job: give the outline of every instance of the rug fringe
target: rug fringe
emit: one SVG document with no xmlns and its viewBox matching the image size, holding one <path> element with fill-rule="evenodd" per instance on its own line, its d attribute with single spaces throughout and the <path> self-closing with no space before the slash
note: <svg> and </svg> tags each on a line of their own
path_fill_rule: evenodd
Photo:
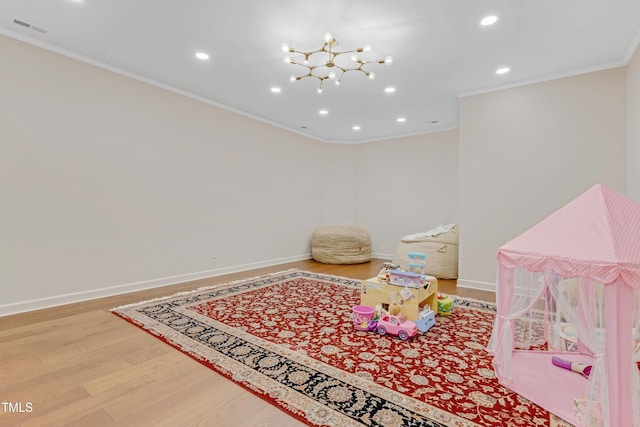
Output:
<svg viewBox="0 0 640 427">
<path fill-rule="evenodd" d="M 210 290 L 225 286 L 232 286 L 247 281 L 251 281 L 266 277 L 275 276 L 300 270 L 296 268 L 292 268 L 290 269 L 284 270 L 272 273 L 268 273 L 247 278 L 233 280 L 233 281 L 221 283 L 214 285 L 205 286 L 191 290 L 178 292 L 173 294 L 132 303 L 114 307 L 108 310 L 111 312 L 132 307 L 160 301 L 184 295 L 190 294 L 194 292 Z"/>
</svg>

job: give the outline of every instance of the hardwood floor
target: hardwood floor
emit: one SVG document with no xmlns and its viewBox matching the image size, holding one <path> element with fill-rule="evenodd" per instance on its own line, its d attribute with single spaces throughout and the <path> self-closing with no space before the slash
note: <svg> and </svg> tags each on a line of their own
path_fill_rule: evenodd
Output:
<svg viewBox="0 0 640 427">
<path fill-rule="evenodd" d="M 169 286 L 0 318 L 0 426 L 228 426 L 299 426 L 303 424 L 192 359 L 109 312 L 112 307 L 248 277 L 294 268 L 361 279 L 372 277 L 380 270 L 383 260 L 374 260 L 369 263 L 345 266 L 321 264 L 311 260 L 280 265 Z M 494 301 L 494 293 L 456 288 L 455 280 L 440 280 L 439 285 L 442 292 Z"/>
</svg>

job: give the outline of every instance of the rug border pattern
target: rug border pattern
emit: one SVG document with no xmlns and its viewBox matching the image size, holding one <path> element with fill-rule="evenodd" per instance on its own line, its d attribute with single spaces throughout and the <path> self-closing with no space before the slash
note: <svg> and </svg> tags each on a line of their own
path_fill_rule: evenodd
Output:
<svg viewBox="0 0 640 427">
<path fill-rule="evenodd" d="M 368 418 L 369 410 L 358 413 L 344 413 L 344 408 L 328 407 L 320 401 L 323 389 L 317 389 L 315 395 L 310 395 L 308 390 L 297 391 L 278 381 L 293 370 L 304 371 L 311 376 L 321 376 L 324 383 L 331 379 L 342 387 L 348 388 L 370 408 L 372 401 L 376 401 L 378 410 L 388 409 L 402 415 L 407 426 L 442 427 L 448 426 L 471 427 L 477 424 L 352 374 L 343 371 L 294 351 L 207 318 L 208 324 L 204 323 L 204 316 L 184 308 L 202 301 L 247 291 L 285 280 L 302 277 L 331 282 L 338 285 L 359 288 L 361 280 L 299 270 L 288 270 L 267 275 L 240 280 L 110 309 L 113 313 L 148 332 L 276 406 L 303 422 L 312 425 L 337 425 L 341 426 L 384 425 L 380 420 Z M 495 312 L 495 304 L 484 301 L 454 296 L 455 303 L 468 308 Z M 248 366 L 232 356 L 240 347 L 244 352 L 249 347 L 256 353 L 254 366 Z M 191 331 L 176 331 L 174 326 L 167 326 L 180 320 L 181 315 L 191 318 Z M 264 357 L 285 363 L 272 371 L 259 366 Z M 203 339 L 212 340 L 218 349 L 211 349 L 212 343 Z M 195 328 L 193 322 L 201 322 Z"/>
</svg>

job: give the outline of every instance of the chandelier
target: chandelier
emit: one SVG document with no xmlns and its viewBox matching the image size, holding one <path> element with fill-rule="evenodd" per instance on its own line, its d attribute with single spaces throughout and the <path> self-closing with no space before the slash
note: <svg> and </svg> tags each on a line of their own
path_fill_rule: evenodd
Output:
<svg viewBox="0 0 640 427">
<path fill-rule="evenodd" d="M 340 85 L 344 74 L 351 71 L 360 72 L 371 79 L 375 79 L 375 74 L 363 68 L 366 64 L 390 64 L 393 60 L 390 55 L 383 59 L 371 61 L 361 58 L 359 54 L 370 51 L 370 47 L 367 46 L 345 51 L 337 51 L 333 49 L 340 43 L 330 32 L 323 35 L 323 44 L 321 48 L 313 51 L 300 51 L 286 44 L 282 45 L 283 52 L 286 53 L 285 62 L 296 65 L 299 65 L 307 69 L 307 74 L 291 75 L 289 81 L 294 82 L 306 78 L 314 78 L 319 80 L 318 93 L 322 93 L 324 81 L 328 79 L 333 80 L 336 85 Z M 350 54 L 351 63 L 339 56 Z M 292 57 L 294 54 L 298 59 Z"/>
</svg>

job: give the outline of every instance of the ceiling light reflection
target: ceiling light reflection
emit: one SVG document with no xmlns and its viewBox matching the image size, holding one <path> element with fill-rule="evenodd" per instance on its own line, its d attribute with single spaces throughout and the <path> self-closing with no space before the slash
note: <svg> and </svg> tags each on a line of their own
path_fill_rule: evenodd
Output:
<svg viewBox="0 0 640 427">
<path fill-rule="evenodd" d="M 496 23 L 498 19 L 498 17 L 494 15 L 489 15 L 482 19 L 480 22 L 482 26 L 488 26 L 492 25 Z"/>
</svg>

